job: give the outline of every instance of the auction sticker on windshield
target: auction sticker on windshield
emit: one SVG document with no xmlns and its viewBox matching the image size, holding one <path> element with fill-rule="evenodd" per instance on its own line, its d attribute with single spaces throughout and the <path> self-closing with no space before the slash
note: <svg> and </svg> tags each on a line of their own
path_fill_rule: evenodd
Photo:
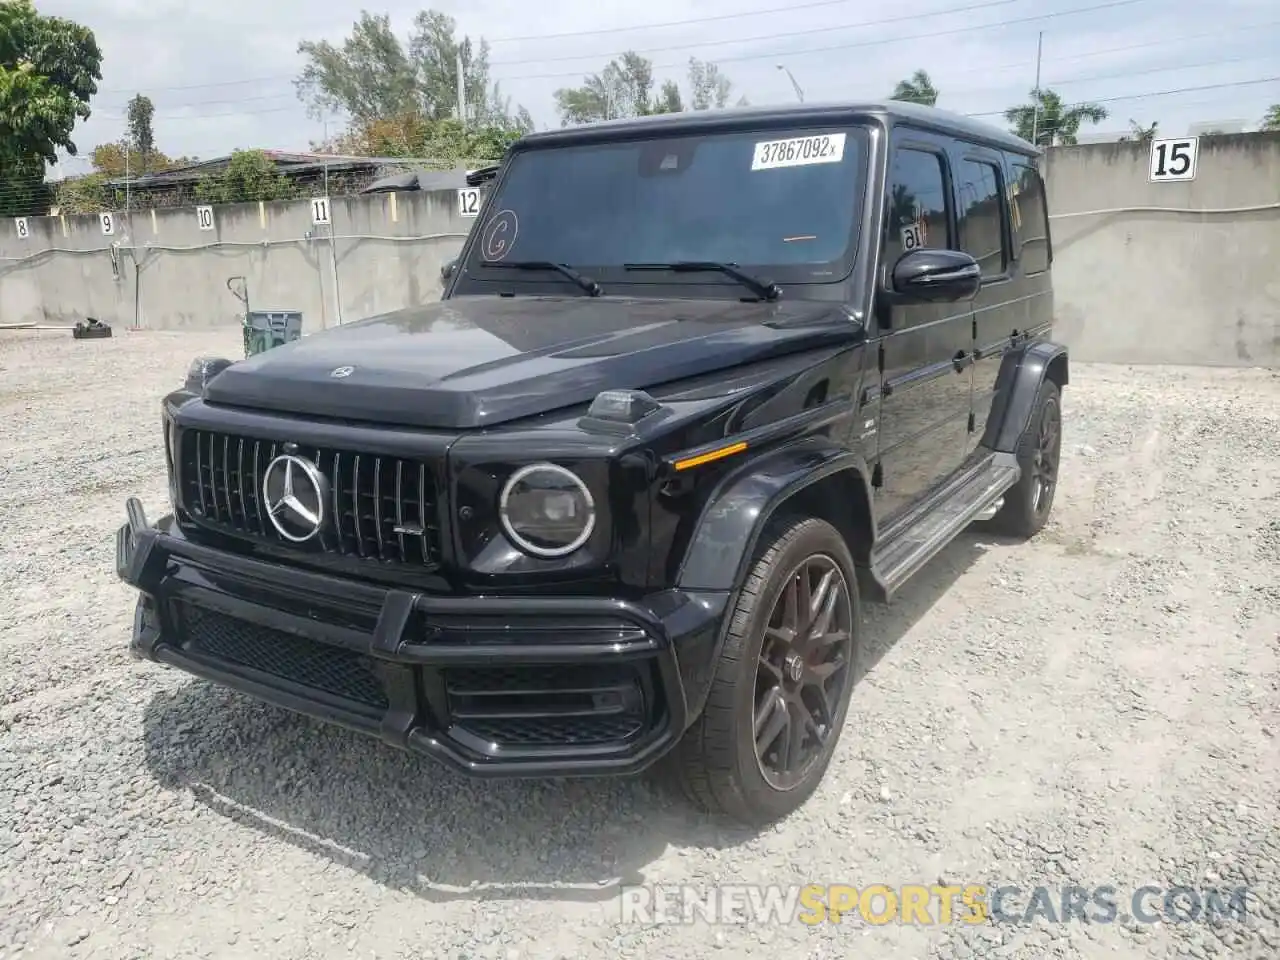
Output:
<svg viewBox="0 0 1280 960">
<path fill-rule="evenodd" d="M 843 159 L 846 133 L 834 133 L 763 142 L 755 144 L 751 170 L 760 170 L 826 163 L 838 163 Z"/>
</svg>

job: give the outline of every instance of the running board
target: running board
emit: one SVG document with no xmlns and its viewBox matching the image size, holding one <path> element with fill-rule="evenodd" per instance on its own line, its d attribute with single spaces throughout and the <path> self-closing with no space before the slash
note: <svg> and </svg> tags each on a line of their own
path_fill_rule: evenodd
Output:
<svg viewBox="0 0 1280 960">
<path fill-rule="evenodd" d="M 1014 454 L 994 453 L 966 471 L 921 504 L 882 534 L 871 554 L 871 572 L 882 601 L 887 601 L 918 571 L 972 522 L 993 517 L 1002 505 L 1004 494 L 1020 480 L 1021 471 Z"/>
</svg>

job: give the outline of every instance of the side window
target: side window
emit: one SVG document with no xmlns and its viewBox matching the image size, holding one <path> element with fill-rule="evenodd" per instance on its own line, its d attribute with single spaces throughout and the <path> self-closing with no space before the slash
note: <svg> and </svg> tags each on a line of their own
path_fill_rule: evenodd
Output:
<svg viewBox="0 0 1280 960">
<path fill-rule="evenodd" d="M 1036 167 L 1016 162 L 1012 167 L 1015 181 L 1010 186 L 1011 208 L 1014 228 L 1018 233 L 1021 245 L 1020 254 L 1024 273 L 1031 274 L 1047 270 L 1051 262 L 1051 252 L 1049 235 L 1047 205 L 1043 181 Z"/>
<path fill-rule="evenodd" d="M 945 248 L 949 247 L 946 184 L 943 155 L 925 150 L 899 147 L 894 152 L 890 175 L 888 228 L 885 263 L 890 267 L 905 253 L 922 248 Z"/>
<path fill-rule="evenodd" d="M 998 168 L 990 163 L 965 159 L 960 161 L 957 170 L 957 191 L 959 199 L 959 248 L 974 257 L 980 264 L 984 278 L 1005 273 L 1008 259 L 1000 195 L 1000 177 Z"/>
</svg>

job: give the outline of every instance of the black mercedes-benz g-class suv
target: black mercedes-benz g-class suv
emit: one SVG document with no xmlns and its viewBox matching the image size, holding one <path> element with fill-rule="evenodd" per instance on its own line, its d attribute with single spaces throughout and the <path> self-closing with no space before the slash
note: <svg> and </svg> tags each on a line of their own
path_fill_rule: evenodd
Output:
<svg viewBox="0 0 1280 960">
<path fill-rule="evenodd" d="M 841 730 L 858 670 L 860 597 L 885 602 L 934 554 L 975 520 L 1025 538 L 1043 527 L 1054 496 L 1067 354 L 1052 341 L 1051 243 L 1037 149 L 1003 131 L 934 109 L 890 103 L 734 109 L 621 121 L 526 136 L 491 170 L 482 211 L 448 276 L 442 300 L 324 331 L 239 361 L 199 359 L 161 409 L 173 512 L 152 525 L 132 497 L 117 541 L 119 575 L 139 590 L 132 644 L 134 653 L 485 776 L 551 776 L 637 772 L 664 758 L 697 802 L 742 820 L 765 823 L 798 808 L 821 780 Z"/>
</svg>

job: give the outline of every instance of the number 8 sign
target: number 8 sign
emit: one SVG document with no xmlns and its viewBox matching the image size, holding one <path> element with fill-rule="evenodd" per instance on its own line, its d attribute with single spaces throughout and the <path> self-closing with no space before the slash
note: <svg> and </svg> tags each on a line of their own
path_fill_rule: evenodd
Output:
<svg viewBox="0 0 1280 960">
<path fill-rule="evenodd" d="M 29 238 L 29 224 L 26 217 L 17 217 L 14 221 L 16 231 L 18 238 L 24 240 Z"/>
</svg>

